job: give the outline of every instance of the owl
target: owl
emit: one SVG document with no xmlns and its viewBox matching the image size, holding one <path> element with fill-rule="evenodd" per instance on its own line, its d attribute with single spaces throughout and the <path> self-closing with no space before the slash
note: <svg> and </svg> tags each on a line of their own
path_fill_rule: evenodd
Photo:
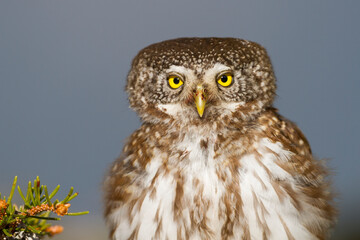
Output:
<svg viewBox="0 0 360 240">
<path fill-rule="evenodd" d="M 142 121 L 142 126 L 129 137 L 120 156 L 112 165 L 104 181 L 105 201 L 105 218 L 110 230 L 110 238 L 114 240 L 127 239 L 169 239 L 173 240 L 190 239 L 326 239 L 334 223 L 336 214 L 325 165 L 313 157 L 308 141 L 296 125 L 282 116 L 272 106 L 276 90 L 275 78 L 271 63 L 265 49 L 257 43 L 235 38 L 181 38 L 153 44 L 141 50 L 133 60 L 126 87 L 131 108 L 137 112 Z"/>
</svg>

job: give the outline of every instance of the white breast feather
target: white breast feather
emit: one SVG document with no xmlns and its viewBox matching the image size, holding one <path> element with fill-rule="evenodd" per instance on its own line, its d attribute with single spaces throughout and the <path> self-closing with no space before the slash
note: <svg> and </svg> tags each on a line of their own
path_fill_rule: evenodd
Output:
<svg viewBox="0 0 360 240">
<path fill-rule="evenodd" d="M 269 226 L 270 234 L 267 239 L 288 239 L 279 215 L 286 224 L 295 239 L 311 239 L 315 238 L 299 223 L 299 214 L 296 209 L 291 203 L 289 195 L 281 202 L 272 185 L 268 175 L 266 171 L 253 154 L 249 154 L 238 160 L 241 162 L 240 179 L 241 197 L 243 201 L 244 220 L 248 223 L 251 239 L 262 239 L 263 232 L 257 224 L 256 213 L 260 210 L 255 208 L 253 192 L 259 201 L 261 201 L 268 212 L 264 217 L 260 216 L 262 222 Z M 216 136 L 205 130 L 201 133 L 187 129 L 187 133 L 183 141 L 174 146 L 180 150 L 187 150 L 189 154 L 186 163 L 179 163 L 179 168 L 187 178 L 184 184 L 184 197 L 191 200 L 199 191 L 193 186 L 193 179 L 198 178 L 204 186 L 204 198 L 212 200 L 212 207 L 206 213 L 209 220 L 208 225 L 216 234 L 213 239 L 221 239 L 221 230 L 224 220 L 218 217 L 220 199 L 225 190 L 216 173 L 217 159 L 215 162 L 213 149 Z M 155 199 L 151 199 L 149 192 L 143 202 L 139 211 L 133 210 L 133 221 L 129 223 L 127 210 L 129 206 L 125 204 L 112 213 L 110 218 L 113 222 L 120 223 L 115 235 L 117 240 L 127 239 L 137 226 L 138 228 L 138 239 L 159 239 L 154 235 L 158 225 L 154 217 L 158 211 L 163 224 L 160 239 L 176 239 L 179 223 L 174 221 L 173 210 L 176 185 L 175 172 L 165 175 L 159 175 L 155 184 L 157 190 Z M 274 143 L 264 137 L 257 142 L 256 150 L 262 155 L 261 162 L 271 171 L 271 177 L 283 180 L 293 185 L 293 179 L 287 172 L 277 165 L 274 161 L 287 161 L 292 154 L 285 150 L 280 143 Z M 158 152 L 146 168 L 148 175 L 143 179 L 145 186 L 150 183 L 161 165 L 163 156 Z M 196 206 L 191 204 L 183 209 L 183 215 L 185 219 L 181 224 L 185 227 L 190 227 L 190 210 L 198 211 L 198 222 L 204 217 L 201 213 L 202 209 L 191 209 Z M 209 152 L 205 155 L 200 146 L 200 142 L 205 135 L 208 141 Z M 234 239 L 240 239 L 244 231 L 240 229 L 234 232 Z M 201 239 L 205 238 L 199 233 L 195 233 L 190 239 Z M 316 216 L 309 206 L 309 215 Z M 279 160 L 271 151 L 275 152 L 280 158 Z M 185 232 L 180 233 L 185 238 Z M 267 190 L 263 188 L 264 183 Z M 260 182 L 259 177 L 263 183 Z"/>
</svg>

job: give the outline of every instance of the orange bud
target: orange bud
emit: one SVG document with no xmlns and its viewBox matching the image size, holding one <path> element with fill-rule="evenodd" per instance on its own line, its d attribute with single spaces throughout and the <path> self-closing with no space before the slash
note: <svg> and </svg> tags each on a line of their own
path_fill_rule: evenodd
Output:
<svg viewBox="0 0 360 240">
<path fill-rule="evenodd" d="M 68 204 L 57 204 L 55 208 L 55 213 L 59 215 L 59 216 L 63 216 L 67 214 L 68 210 L 71 205 L 72 204 L 66 203 Z"/>
<path fill-rule="evenodd" d="M 6 212 L 6 210 L 8 206 L 8 205 L 5 200 L 0 199 L 0 219 L 1 221 Z"/>
<path fill-rule="evenodd" d="M 3 209 L 7 209 L 8 205 L 6 201 L 1 199 L 0 200 L 0 213 Z"/>
<path fill-rule="evenodd" d="M 62 226 L 58 225 L 56 225 L 48 227 L 45 231 L 51 235 L 49 236 L 57 235 L 55 234 L 59 234 L 64 231 L 63 230 L 64 228 Z"/>
</svg>

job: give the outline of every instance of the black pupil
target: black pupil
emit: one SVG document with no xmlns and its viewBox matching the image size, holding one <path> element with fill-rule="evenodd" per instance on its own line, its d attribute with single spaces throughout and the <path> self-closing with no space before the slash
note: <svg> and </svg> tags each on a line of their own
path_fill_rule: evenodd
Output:
<svg viewBox="0 0 360 240">
<path fill-rule="evenodd" d="M 228 78 L 226 75 L 222 75 L 221 78 L 220 78 L 223 83 L 227 82 Z"/>
<path fill-rule="evenodd" d="M 175 77 L 173 81 L 175 85 L 176 83 L 176 85 L 180 83 L 180 82 L 179 78 L 176 77 L 176 79 Z"/>
</svg>

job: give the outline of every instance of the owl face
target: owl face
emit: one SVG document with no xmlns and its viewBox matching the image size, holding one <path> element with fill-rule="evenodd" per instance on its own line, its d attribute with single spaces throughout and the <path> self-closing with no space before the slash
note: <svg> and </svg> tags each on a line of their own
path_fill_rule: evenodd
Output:
<svg viewBox="0 0 360 240">
<path fill-rule="evenodd" d="M 138 112 L 144 121 L 157 122 L 190 122 L 201 124 L 221 120 L 226 122 L 235 121 L 243 121 L 252 117 L 271 105 L 275 94 L 275 79 L 270 61 L 264 48 L 255 43 L 239 39 L 225 38 L 182 38 L 156 43 L 142 50 L 135 58 L 128 76 L 127 89 L 131 107 Z"/>
</svg>

